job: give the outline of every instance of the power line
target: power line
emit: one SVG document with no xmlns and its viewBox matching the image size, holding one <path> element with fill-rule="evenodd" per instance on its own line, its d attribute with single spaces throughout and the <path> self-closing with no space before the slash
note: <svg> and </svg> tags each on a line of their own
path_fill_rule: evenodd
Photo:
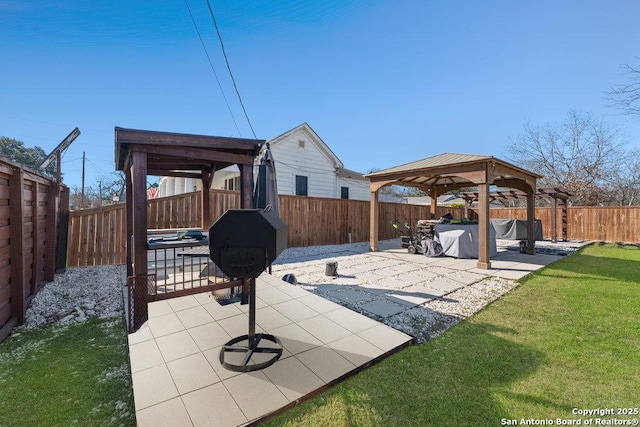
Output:
<svg viewBox="0 0 640 427">
<path fill-rule="evenodd" d="M 190 16 L 195 28 L 204 50 L 212 71 L 214 75 L 219 88 L 222 95 L 227 108 L 231 116 L 239 136 L 242 136 L 238 126 L 227 99 L 225 95 L 221 84 L 214 67 L 211 59 L 208 53 L 207 49 L 200 32 L 190 8 L 188 4 L 187 0 L 184 0 Z"/>
<path fill-rule="evenodd" d="M 207 0 L 207 4 L 220 42 L 222 51 L 224 56 L 228 71 L 232 80 L 234 88 L 247 121 L 255 139 L 257 139 L 257 137 L 250 121 L 246 110 L 242 100 L 234 77 L 231 70 L 229 62 L 223 42 L 212 8 L 209 0 Z"/>
</svg>

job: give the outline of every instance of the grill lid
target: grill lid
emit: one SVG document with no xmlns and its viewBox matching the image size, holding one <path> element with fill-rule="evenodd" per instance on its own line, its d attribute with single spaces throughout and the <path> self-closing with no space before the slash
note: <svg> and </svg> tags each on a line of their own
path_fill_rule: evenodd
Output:
<svg viewBox="0 0 640 427">
<path fill-rule="evenodd" d="M 209 229 L 209 240 L 210 258 L 227 276 L 237 278 L 256 278 L 270 265 L 287 246 L 287 226 L 274 212 L 257 209 L 236 209 L 226 211 Z"/>
</svg>

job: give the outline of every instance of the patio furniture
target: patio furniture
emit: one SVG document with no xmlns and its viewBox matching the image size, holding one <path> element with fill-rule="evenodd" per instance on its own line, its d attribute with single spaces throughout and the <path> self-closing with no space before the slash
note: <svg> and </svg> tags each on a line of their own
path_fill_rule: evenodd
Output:
<svg viewBox="0 0 640 427">
<path fill-rule="evenodd" d="M 435 238 L 442 246 L 445 255 L 458 258 L 478 258 L 478 245 L 479 233 L 477 224 L 437 224 L 435 227 Z M 490 226 L 490 235 L 489 240 L 490 252 L 490 256 L 497 256 L 496 235 L 494 228 Z"/>
</svg>

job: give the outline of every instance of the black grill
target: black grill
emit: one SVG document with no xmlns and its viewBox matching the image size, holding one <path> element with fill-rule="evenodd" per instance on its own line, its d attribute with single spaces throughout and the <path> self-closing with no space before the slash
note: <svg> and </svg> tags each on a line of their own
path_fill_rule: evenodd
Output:
<svg viewBox="0 0 640 427">
<path fill-rule="evenodd" d="M 229 277 L 240 278 L 256 278 L 270 265 L 287 246 L 287 227 L 279 217 L 273 212 L 256 209 L 239 209 L 237 210 L 229 210 L 212 225 L 209 230 L 209 244 L 211 260 Z"/>
<path fill-rule="evenodd" d="M 278 338 L 266 333 L 255 334 L 256 298 L 256 278 L 266 270 L 286 247 L 287 241 L 287 227 L 279 217 L 271 211 L 252 209 L 240 209 L 226 211 L 209 229 L 209 246 L 211 259 L 228 277 L 244 279 L 242 303 L 249 303 L 249 334 L 231 339 L 221 348 L 219 358 L 223 367 L 234 371 L 247 372 L 265 368 L 278 360 L 282 353 L 282 346 Z M 234 353 L 244 354 L 240 363 L 232 363 L 225 357 Z M 262 340 L 272 342 L 267 346 L 260 346 Z M 251 359 L 257 354 L 261 360 L 257 361 Z M 266 353 L 268 359 L 264 359 Z"/>
</svg>

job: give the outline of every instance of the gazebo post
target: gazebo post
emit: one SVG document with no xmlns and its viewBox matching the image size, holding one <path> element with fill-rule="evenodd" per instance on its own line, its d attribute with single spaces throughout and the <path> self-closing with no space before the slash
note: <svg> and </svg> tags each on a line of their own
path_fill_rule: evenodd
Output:
<svg viewBox="0 0 640 427">
<path fill-rule="evenodd" d="M 374 252 L 379 250 L 378 245 L 378 232 L 379 210 L 379 198 L 378 189 L 374 190 L 371 187 L 370 200 L 370 245 L 369 250 Z"/>
<path fill-rule="evenodd" d="M 436 188 L 435 187 L 431 187 L 429 191 L 429 196 L 431 197 L 430 212 L 430 219 L 436 219 L 437 213 L 437 203 L 438 193 Z"/>
<path fill-rule="evenodd" d="M 490 254 L 490 237 L 489 228 L 490 224 L 489 217 L 489 183 L 485 181 L 485 182 L 478 185 L 478 201 L 479 207 L 478 230 L 479 237 L 478 248 L 478 258 L 477 267 L 483 269 L 491 269 Z"/>
<path fill-rule="evenodd" d="M 534 255 L 535 253 L 535 190 L 536 186 L 534 181 L 532 185 L 528 186 L 526 191 L 527 205 L 527 254 Z"/>
</svg>

